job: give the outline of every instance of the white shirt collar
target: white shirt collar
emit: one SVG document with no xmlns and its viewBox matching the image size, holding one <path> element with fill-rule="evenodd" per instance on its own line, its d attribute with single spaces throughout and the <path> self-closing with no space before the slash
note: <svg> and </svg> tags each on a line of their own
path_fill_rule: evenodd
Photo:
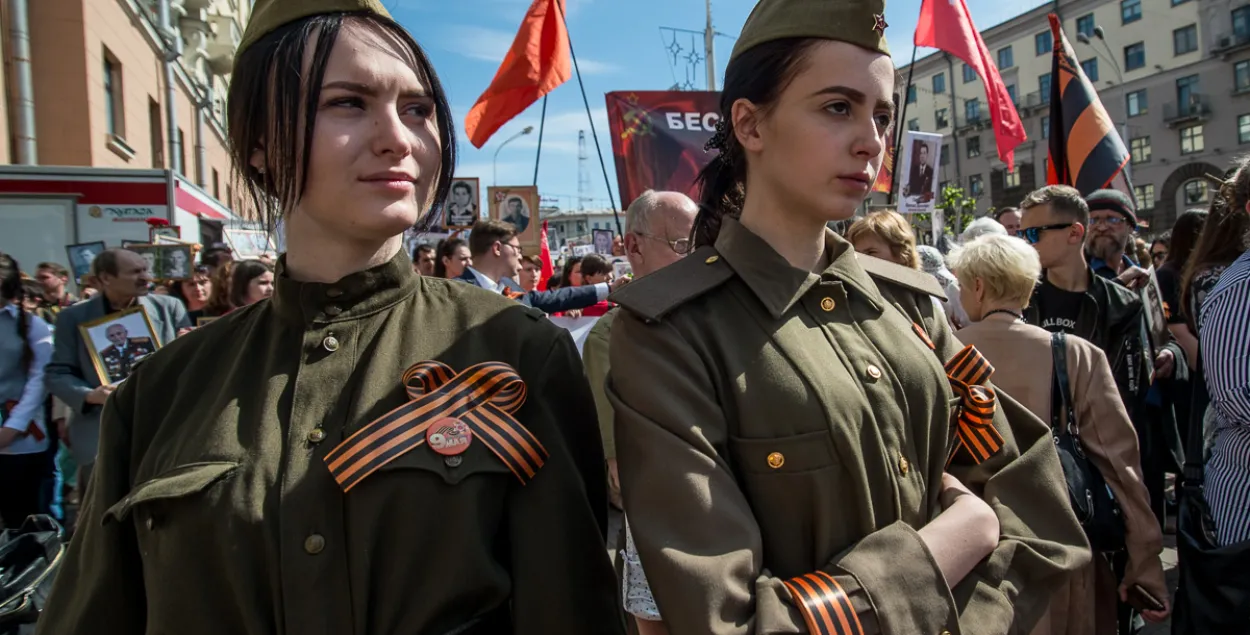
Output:
<svg viewBox="0 0 1250 635">
<path fill-rule="evenodd" d="M 501 283 L 497 282 L 473 267 L 469 267 L 469 271 L 474 275 L 481 287 L 488 290 L 496 293 L 500 293 L 502 289 Z"/>
</svg>

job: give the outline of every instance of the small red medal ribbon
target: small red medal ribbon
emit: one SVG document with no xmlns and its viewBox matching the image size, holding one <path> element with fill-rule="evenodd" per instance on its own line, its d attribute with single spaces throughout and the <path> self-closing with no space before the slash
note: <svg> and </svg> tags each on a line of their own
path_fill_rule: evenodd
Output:
<svg viewBox="0 0 1250 635">
<path fill-rule="evenodd" d="M 992 424 L 996 405 L 996 396 L 993 390 L 980 384 L 987 382 L 995 369 L 973 345 L 968 345 L 946 363 L 945 367 L 952 389 L 961 400 L 959 417 L 956 432 L 957 442 L 951 453 L 951 459 L 962 447 L 975 463 L 980 463 L 990 458 L 1002 448 L 1004 441 L 1001 435 Z"/>
<path fill-rule="evenodd" d="M 336 481 L 345 492 L 386 464 L 427 442 L 427 433 L 433 425 L 446 425 L 448 419 L 457 419 L 467 425 L 473 437 L 483 442 L 513 473 L 525 485 L 543 465 L 548 453 L 536 437 L 512 416 L 525 403 L 527 388 L 519 375 L 508 364 L 489 362 L 476 364 L 457 374 L 446 364 L 433 360 L 416 363 L 404 373 L 403 383 L 411 400 L 363 427 L 330 451 L 324 459 Z"/>
<path fill-rule="evenodd" d="M 864 631 L 854 608 L 848 596 L 834 577 L 822 571 L 812 573 L 785 580 L 784 584 L 791 595 L 791 599 L 802 614 L 810 635 L 863 635 Z"/>
</svg>

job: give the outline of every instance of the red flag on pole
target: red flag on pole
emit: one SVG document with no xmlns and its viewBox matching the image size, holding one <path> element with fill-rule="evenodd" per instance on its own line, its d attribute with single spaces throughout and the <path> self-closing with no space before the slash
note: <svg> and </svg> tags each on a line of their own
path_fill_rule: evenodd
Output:
<svg viewBox="0 0 1250 635">
<path fill-rule="evenodd" d="M 572 69 L 569 38 L 564 19 L 564 0 L 534 0 L 511 47 L 490 85 L 471 109 L 465 119 L 465 130 L 472 144 L 480 149 L 497 130 L 531 105 L 570 78 Z"/>
<path fill-rule="evenodd" d="M 965 0 L 923 0 L 914 38 L 914 45 L 933 47 L 949 53 L 972 67 L 985 85 L 988 108 L 993 124 L 999 157 L 1009 170 L 1014 169 L 1013 156 L 1014 149 L 1027 139 L 1023 125 L 987 48 L 972 21 Z"/>
<path fill-rule="evenodd" d="M 548 283 L 554 272 L 554 268 L 551 256 L 548 240 L 548 221 L 543 219 L 542 223 L 540 237 L 540 258 L 541 266 L 539 278 L 536 288 L 538 290 L 547 290 Z"/>
<path fill-rule="evenodd" d="M 893 188 L 893 182 L 892 175 L 894 170 L 895 158 L 895 147 L 894 136 L 896 132 L 892 131 L 889 137 L 884 158 L 871 190 L 875 192 L 890 193 Z"/>
</svg>

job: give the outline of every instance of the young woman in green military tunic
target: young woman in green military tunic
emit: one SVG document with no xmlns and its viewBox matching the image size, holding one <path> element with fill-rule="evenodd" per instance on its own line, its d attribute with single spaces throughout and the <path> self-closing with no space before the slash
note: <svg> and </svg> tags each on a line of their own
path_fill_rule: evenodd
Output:
<svg viewBox="0 0 1250 635">
<path fill-rule="evenodd" d="M 922 635 L 1027 632 L 1067 574 L 1090 560 L 1084 537 L 1071 509 L 1047 426 L 989 384 L 990 369 L 973 349 L 961 349 L 931 298 L 943 294 L 928 274 L 857 254 L 825 225 L 854 215 L 879 171 L 894 115 L 895 71 L 886 49 L 883 0 L 761 0 L 744 27 L 726 71 L 716 158 L 702 175 L 703 210 L 694 230 L 699 249 L 686 259 L 613 294 L 624 308 L 612 330 L 609 393 L 616 413 L 618 459 L 627 516 L 661 615 L 671 632 L 710 634 L 785 633 Z"/>
<path fill-rule="evenodd" d="M 571 337 L 531 309 L 468 285 L 416 275 L 402 247 L 402 232 L 446 197 L 453 173 L 455 139 L 444 91 L 423 52 L 375 0 L 259 0 L 237 56 L 228 108 L 235 163 L 258 208 L 284 224 L 288 251 L 280 261 L 274 295 L 169 343 L 132 374 L 105 405 L 98 460 L 82 518 L 39 628 L 46 635 L 139 633 L 340 635 L 624 633 L 606 544 L 606 486 L 593 402 Z"/>
</svg>

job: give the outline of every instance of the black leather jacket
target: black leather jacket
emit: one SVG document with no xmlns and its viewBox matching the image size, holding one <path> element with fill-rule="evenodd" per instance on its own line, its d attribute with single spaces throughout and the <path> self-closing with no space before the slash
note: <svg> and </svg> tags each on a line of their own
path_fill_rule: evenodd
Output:
<svg viewBox="0 0 1250 635">
<path fill-rule="evenodd" d="M 1092 342 L 1105 352 L 1124 404 L 1131 418 L 1142 411 L 1150 385 L 1153 362 L 1147 324 L 1142 302 L 1138 294 L 1114 282 L 1095 275 L 1089 271 L 1090 282 L 1075 325 L 1075 335 Z M 1041 326 L 1041 284 L 1036 287 L 1029 306 L 1024 311 L 1025 320 L 1030 324 Z"/>
</svg>

